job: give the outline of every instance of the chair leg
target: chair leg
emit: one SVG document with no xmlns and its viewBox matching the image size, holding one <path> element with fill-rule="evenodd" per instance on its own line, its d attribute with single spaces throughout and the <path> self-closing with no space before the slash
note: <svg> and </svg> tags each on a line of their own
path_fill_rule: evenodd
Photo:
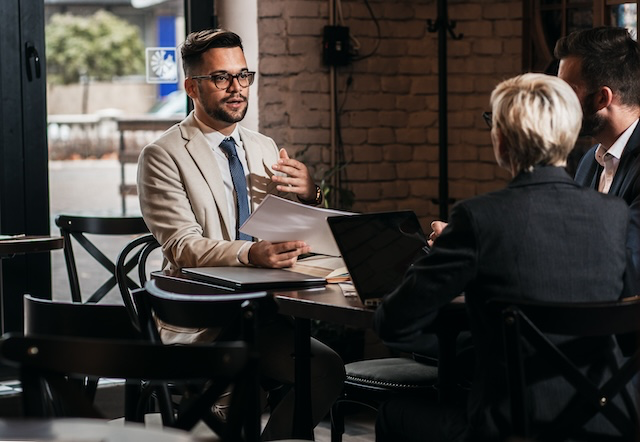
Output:
<svg viewBox="0 0 640 442">
<path fill-rule="evenodd" d="M 344 423 L 344 416 L 342 408 L 340 398 L 332 406 L 330 412 L 331 434 L 331 442 L 342 442 L 342 436 L 345 430 Z"/>
</svg>

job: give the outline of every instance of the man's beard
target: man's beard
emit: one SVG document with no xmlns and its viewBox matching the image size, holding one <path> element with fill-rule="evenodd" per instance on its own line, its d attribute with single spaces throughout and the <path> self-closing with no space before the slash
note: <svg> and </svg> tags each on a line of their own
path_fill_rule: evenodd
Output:
<svg viewBox="0 0 640 442">
<path fill-rule="evenodd" d="M 595 109 L 592 103 L 587 99 L 583 108 L 583 117 L 582 126 L 579 136 L 595 136 L 600 133 L 603 129 L 606 123 L 604 117 L 600 116 Z M 586 97 L 588 99 L 594 97 Z"/>
<path fill-rule="evenodd" d="M 248 102 L 247 98 L 241 95 L 229 97 L 220 103 L 211 103 L 203 101 L 201 102 L 205 111 L 212 119 L 231 124 L 236 123 L 244 119 L 248 109 Z M 245 102 L 245 108 L 237 113 L 231 113 L 225 110 L 222 105 L 232 99 L 237 99 L 240 98 Z M 204 96 L 202 90 L 200 90 L 200 96 Z"/>
</svg>

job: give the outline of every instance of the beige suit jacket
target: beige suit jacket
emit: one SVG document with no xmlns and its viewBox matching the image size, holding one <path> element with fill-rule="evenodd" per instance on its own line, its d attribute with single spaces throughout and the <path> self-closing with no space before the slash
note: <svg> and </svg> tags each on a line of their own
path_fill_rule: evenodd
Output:
<svg viewBox="0 0 640 442">
<path fill-rule="evenodd" d="M 238 252 L 246 241 L 231 240 L 235 227 L 230 224 L 227 201 L 217 161 L 209 144 L 199 127 L 192 112 L 185 120 L 169 129 L 157 140 L 144 148 L 139 158 L 137 184 L 142 215 L 150 230 L 162 246 L 163 253 L 173 270 L 184 267 L 221 266 L 239 266 Z M 290 195 L 279 193 L 270 178 L 275 173 L 270 167 L 278 161 L 278 148 L 273 139 L 239 126 L 240 137 L 244 145 L 249 173 L 249 188 L 252 212 L 269 193 L 285 197 Z"/>
</svg>

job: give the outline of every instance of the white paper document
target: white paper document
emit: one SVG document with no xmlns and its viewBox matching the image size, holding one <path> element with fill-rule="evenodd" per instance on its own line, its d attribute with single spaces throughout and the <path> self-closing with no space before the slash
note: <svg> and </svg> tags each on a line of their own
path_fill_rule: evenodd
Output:
<svg viewBox="0 0 640 442">
<path fill-rule="evenodd" d="M 273 242 L 279 242 L 299 240 L 304 241 L 311 247 L 311 252 L 339 257 L 340 253 L 326 220 L 330 216 L 350 215 L 354 213 L 309 206 L 272 195 L 268 195 L 240 228 L 240 231 L 254 237 Z"/>
</svg>

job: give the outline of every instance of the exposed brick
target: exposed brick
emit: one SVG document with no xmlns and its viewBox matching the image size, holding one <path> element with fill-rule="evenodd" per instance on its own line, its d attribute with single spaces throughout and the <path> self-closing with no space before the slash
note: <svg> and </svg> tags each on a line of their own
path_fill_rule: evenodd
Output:
<svg viewBox="0 0 640 442">
<path fill-rule="evenodd" d="M 380 75 L 369 74 L 367 75 L 360 75 L 353 79 L 351 87 L 354 92 L 377 92 L 381 90 L 381 79 Z"/>
<path fill-rule="evenodd" d="M 385 19 L 394 20 L 405 20 L 412 19 L 415 15 L 414 9 L 411 4 L 394 3 L 389 4 L 385 4 L 383 10 L 383 15 Z"/>
<path fill-rule="evenodd" d="M 368 164 L 360 163 L 362 164 L 351 163 L 346 166 L 346 173 L 351 181 L 364 181 L 369 179 L 369 169 Z"/>
<path fill-rule="evenodd" d="M 507 19 L 509 20 L 500 20 L 495 22 L 495 36 L 500 37 L 520 37 L 522 34 L 522 22 L 519 20 Z"/>
<path fill-rule="evenodd" d="M 408 76 L 384 76 L 380 78 L 380 89 L 384 92 L 391 92 L 397 94 L 405 94 L 410 92 L 412 84 L 412 78 Z"/>
<path fill-rule="evenodd" d="M 283 36 L 286 26 L 285 21 L 280 17 L 264 17 L 260 19 L 260 29 L 262 37 L 270 35 Z"/>
<path fill-rule="evenodd" d="M 351 187 L 355 195 L 356 199 L 364 201 L 379 200 L 382 194 L 381 183 L 371 182 L 365 183 L 353 183 Z"/>
<path fill-rule="evenodd" d="M 393 144 L 382 147 L 384 161 L 393 162 L 408 162 L 412 160 L 413 156 L 413 147 L 409 145 L 403 144 Z"/>
<path fill-rule="evenodd" d="M 288 38 L 288 50 L 290 55 L 296 55 L 313 52 L 314 51 L 321 55 L 322 47 L 322 40 L 320 35 L 317 36 L 297 36 Z"/>
<path fill-rule="evenodd" d="M 326 112 L 315 110 L 317 111 L 298 112 L 294 112 L 289 115 L 289 123 L 292 128 L 329 128 L 330 122 L 330 116 Z"/>
<path fill-rule="evenodd" d="M 368 111 L 352 112 L 349 113 L 349 120 L 352 127 L 363 127 L 368 128 L 377 126 L 379 123 L 379 112 L 372 110 Z"/>
<path fill-rule="evenodd" d="M 288 17 L 318 17 L 320 9 L 321 2 L 317 1 L 288 1 L 286 7 L 285 12 Z"/>
<path fill-rule="evenodd" d="M 398 63 L 398 65 L 400 72 L 408 74 L 422 74 L 431 72 L 430 67 L 426 59 L 421 57 L 407 57 L 401 59 Z"/>
<path fill-rule="evenodd" d="M 471 42 L 468 40 L 461 39 L 463 40 L 453 40 L 448 43 L 447 53 L 449 57 L 461 57 L 470 55 L 472 53 L 472 49 Z M 434 46 L 433 58 L 437 58 L 437 50 Z"/>
<path fill-rule="evenodd" d="M 493 3 L 489 2 L 484 5 L 482 14 L 483 18 L 490 19 L 504 19 L 509 18 L 509 9 L 505 3 L 499 2 Z"/>
<path fill-rule="evenodd" d="M 262 21 L 263 20 L 270 17 L 281 17 L 285 6 L 284 2 L 278 1 L 268 2 L 270 1 L 263 1 L 257 2 L 258 8 L 258 14 Z"/>
<path fill-rule="evenodd" d="M 329 91 L 329 80 L 328 76 L 308 73 L 302 73 L 292 78 L 290 82 L 292 91 L 312 92 Z"/>
<path fill-rule="evenodd" d="M 389 199 L 404 198 L 409 196 L 409 184 L 405 181 L 393 181 L 382 183 L 382 198 L 391 198 Z"/>
<path fill-rule="evenodd" d="M 369 202 L 366 207 L 366 212 L 378 212 L 393 211 L 397 210 L 397 206 L 395 200 L 396 199 L 386 199 L 384 200 Z M 382 193 L 384 198 L 386 196 L 383 189 Z"/>
<path fill-rule="evenodd" d="M 409 95 L 411 96 L 400 96 L 395 99 L 397 108 L 403 109 L 409 112 L 416 111 L 420 111 L 426 109 L 426 101 L 425 97 L 415 96 Z"/>
<path fill-rule="evenodd" d="M 491 56 L 499 55 L 503 53 L 503 44 L 507 43 L 502 40 L 494 38 L 487 38 L 485 39 L 476 39 L 472 45 L 474 53 L 482 55 L 493 55 Z"/>
<path fill-rule="evenodd" d="M 378 146 L 371 146 L 366 144 L 364 145 L 357 145 L 353 146 L 353 163 L 365 163 L 378 162 L 383 160 L 382 149 Z"/>
<path fill-rule="evenodd" d="M 342 135 L 342 139 L 345 144 L 358 146 L 366 142 L 367 138 L 367 129 L 362 129 L 354 128 L 347 131 L 343 131 Z"/>
<path fill-rule="evenodd" d="M 437 75 L 428 75 L 430 76 L 412 77 L 411 94 L 434 94 L 438 92 L 438 79 Z"/>
<path fill-rule="evenodd" d="M 463 200 L 478 194 L 477 192 L 476 183 L 466 180 L 451 180 L 449 183 L 449 193 L 450 197 L 459 200 Z"/>
<path fill-rule="evenodd" d="M 448 14 L 450 19 L 455 21 L 472 20 L 476 20 L 482 16 L 482 6 L 478 4 L 473 4 L 466 2 L 462 4 L 450 4 L 448 10 Z"/>
<path fill-rule="evenodd" d="M 448 153 L 448 157 L 450 161 L 476 161 L 478 156 L 477 149 L 471 146 L 449 146 Z"/>
<path fill-rule="evenodd" d="M 311 35 L 313 36 L 318 35 L 322 35 L 323 28 L 327 24 L 324 19 L 316 18 L 297 18 L 289 21 L 287 29 L 289 35 L 297 36 L 298 35 Z"/>
<path fill-rule="evenodd" d="M 392 127 L 399 128 L 406 127 L 407 119 L 407 112 L 398 110 L 396 111 L 381 111 L 379 114 L 379 119 L 381 126 Z"/>
<path fill-rule="evenodd" d="M 389 128 L 379 127 L 369 128 L 367 139 L 368 143 L 374 145 L 378 145 L 396 142 L 395 134 L 393 129 Z"/>
<path fill-rule="evenodd" d="M 474 22 L 465 22 L 463 26 L 461 26 L 461 30 L 464 34 L 464 38 L 469 38 L 471 39 L 479 37 L 489 37 L 493 35 L 493 24 L 488 21 L 478 21 Z"/>
<path fill-rule="evenodd" d="M 298 96 L 296 101 L 306 108 L 311 109 L 322 109 L 329 110 L 330 108 L 329 98 L 327 94 L 315 93 L 304 93 Z"/>
<path fill-rule="evenodd" d="M 421 128 L 408 128 L 404 129 L 396 129 L 396 138 L 398 143 L 409 144 L 423 144 L 427 142 L 427 134 L 425 129 Z"/>
<path fill-rule="evenodd" d="M 298 129 L 296 128 L 291 130 L 291 143 L 296 144 L 324 143 L 328 143 L 330 138 L 329 134 L 329 130 L 323 129 Z"/>
<path fill-rule="evenodd" d="M 455 77 L 448 79 L 447 86 L 448 84 L 448 90 L 453 93 L 469 93 L 474 92 L 474 76 L 468 75 L 470 76 L 459 77 Z"/>
<path fill-rule="evenodd" d="M 477 162 L 473 162 L 469 163 L 464 163 L 464 178 L 469 179 L 476 181 L 487 181 L 495 179 L 495 168 L 493 165 Z"/>
<path fill-rule="evenodd" d="M 423 180 L 414 180 L 410 182 L 410 196 L 433 198 L 438 194 L 438 181 L 434 179 L 425 179 Z"/>
<path fill-rule="evenodd" d="M 479 147 L 478 150 L 478 160 L 481 161 L 489 163 L 495 163 L 495 157 L 494 150 L 492 146 L 488 147 Z"/>
<path fill-rule="evenodd" d="M 369 181 L 388 181 L 397 179 L 396 171 L 396 167 L 394 163 L 382 162 L 378 163 L 373 163 L 369 165 Z"/>
<path fill-rule="evenodd" d="M 398 164 L 397 167 L 397 175 L 399 179 L 408 179 L 425 178 L 427 175 L 427 163 L 425 162 L 414 161 L 414 162 Z"/>
<path fill-rule="evenodd" d="M 385 35 L 398 38 L 423 38 L 426 32 L 426 24 L 419 21 L 410 21 L 399 23 L 401 24 L 395 23 L 392 25 L 387 21 L 383 21 L 381 24 L 386 31 Z"/>
<path fill-rule="evenodd" d="M 410 112 L 408 116 L 407 126 L 410 128 L 418 127 L 423 129 L 430 126 L 434 125 L 437 121 L 438 117 L 437 113 L 430 111 L 420 111 L 418 112 Z"/>
<path fill-rule="evenodd" d="M 448 122 L 449 128 L 466 128 L 473 127 L 474 123 L 474 112 L 464 111 L 466 112 L 449 112 L 448 117 Z"/>
<path fill-rule="evenodd" d="M 425 145 L 423 146 L 418 146 L 414 148 L 413 153 L 413 159 L 416 161 L 438 161 L 438 145 Z"/>
</svg>

